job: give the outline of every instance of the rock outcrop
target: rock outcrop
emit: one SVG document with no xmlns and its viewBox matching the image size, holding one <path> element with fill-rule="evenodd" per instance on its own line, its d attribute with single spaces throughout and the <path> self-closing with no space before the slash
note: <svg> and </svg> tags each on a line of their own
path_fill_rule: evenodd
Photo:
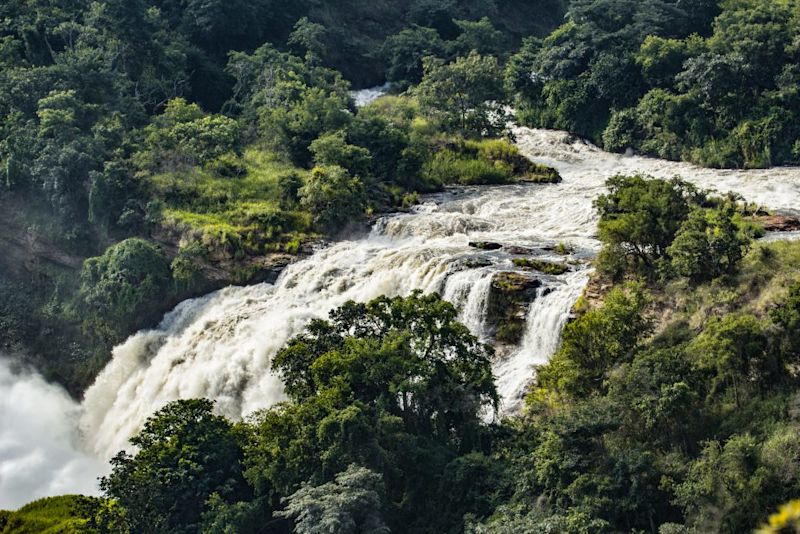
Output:
<svg viewBox="0 0 800 534">
<path fill-rule="evenodd" d="M 487 305 L 487 325 L 493 329 L 496 341 L 500 343 L 514 344 L 520 341 L 524 333 L 528 308 L 536 297 L 538 288 L 541 287 L 541 281 L 532 275 L 526 273 L 508 272 L 498 272 L 492 280 Z"/>
</svg>

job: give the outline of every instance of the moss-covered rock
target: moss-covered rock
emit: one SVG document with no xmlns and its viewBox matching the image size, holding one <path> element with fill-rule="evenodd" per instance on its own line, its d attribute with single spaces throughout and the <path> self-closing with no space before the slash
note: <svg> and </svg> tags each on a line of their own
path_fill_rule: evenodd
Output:
<svg viewBox="0 0 800 534">
<path fill-rule="evenodd" d="M 493 251 L 503 248 L 503 245 L 498 243 L 493 242 L 479 241 L 474 242 L 469 242 L 469 246 L 481 250 Z"/>
<path fill-rule="evenodd" d="M 495 275 L 492 281 L 487 306 L 487 325 L 493 329 L 496 341 L 500 343 L 518 343 L 524 334 L 527 311 L 530 304 L 536 297 L 538 289 L 541 285 L 541 281 L 531 275 L 512 272 L 500 272 Z"/>
<path fill-rule="evenodd" d="M 504 251 L 508 253 L 514 255 L 530 255 L 536 251 L 532 248 L 521 246 L 513 245 L 509 245 L 504 247 Z"/>
<path fill-rule="evenodd" d="M 560 174 L 555 168 L 542 164 L 540 164 L 531 162 L 525 172 L 519 175 L 518 180 L 522 182 L 542 184 L 555 184 L 559 183 L 563 180 Z"/>
<path fill-rule="evenodd" d="M 569 267 L 563 263 L 551 262 L 543 260 L 523 258 L 517 258 L 512 260 L 515 266 L 524 269 L 533 270 L 550 275 L 561 275 L 569 271 Z"/>
</svg>

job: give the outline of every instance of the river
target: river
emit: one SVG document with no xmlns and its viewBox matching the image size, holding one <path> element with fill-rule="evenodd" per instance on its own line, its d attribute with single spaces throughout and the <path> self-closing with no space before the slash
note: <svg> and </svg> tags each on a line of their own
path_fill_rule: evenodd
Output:
<svg viewBox="0 0 800 534">
<path fill-rule="evenodd" d="M 322 317 L 349 299 L 365 301 L 381 295 L 405 295 L 415 289 L 438 292 L 459 307 L 461 319 L 477 335 L 486 339 L 485 310 L 491 277 L 498 271 L 515 270 L 508 253 L 500 251 L 481 251 L 469 246 L 470 241 L 487 241 L 533 248 L 535 255 L 548 260 L 565 260 L 548 250 L 560 242 L 569 246 L 573 270 L 562 276 L 540 276 L 543 283 L 528 312 L 526 332 L 519 346 L 504 352 L 493 364 L 505 414 L 515 412 L 537 364 L 544 363 L 557 348 L 561 330 L 589 278 L 591 261 L 600 246 L 594 237 L 597 220 L 592 204 L 609 176 L 639 172 L 666 178 L 678 175 L 700 187 L 740 193 L 748 200 L 773 209 L 794 210 L 800 207 L 800 168 L 743 171 L 701 169 L 690 165 L 640 157 L 609 154 L 562 132 L 516 128 L 514 132 L 520 149 L 533 160 L 557 167 L 564 179 L 561 184 L 458 188 L 427 198 L 410 213 L 391 215 L 379 220 L 368 235 L 332 244 L 289 266 L 274 284 L 229 288 L 179 304 L 154 330 L 139 332 L 114 349 L 113 358 L 88 391 L 80 408 L 80 434 L 88 438 L 79 446 L 91 458 L 107 459 L 122 447 L 148 416 L 172 399 L 199 397 L 214 399 L 220 412 L 236 420 L 284 399 L 280 381 L 270 370 L 270 359 L 290 337 L 299 333 L 312 317 Z M 87 477 L 97 475 L 89 470 L 83 481 L 75 481 L 74 489 L 84 488 Z"/>
</svg>

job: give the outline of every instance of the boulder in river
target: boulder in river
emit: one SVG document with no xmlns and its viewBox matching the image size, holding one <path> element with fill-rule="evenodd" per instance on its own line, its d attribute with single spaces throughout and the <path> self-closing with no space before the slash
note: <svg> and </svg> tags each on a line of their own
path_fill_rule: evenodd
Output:
<svg viewBox="0 0 800 534">
<path fill-rule="evenodd" d="M 474 242 L 469 242 L 469 246 L 476 249 L 483 250 L 492 251 L 501 249 L 504 246 L 499 243 L 482 241 L 478 241 Z"/>
<path fill-rule="evenodd" d="M 532 248 L 521 246 L 513 245 L 509 245 L 504 247 L 504 251 L 508 253 L 514 255 L 530 255 L 536 251 Z"/>
<path fill-rule="evenodd" d="M 754 222 L 759 224 L 768 232 L 791 232 L 800 231 L 800 217 L 785 215 L 779 215 L 773 214 L 753 217 Z"/>
<path fill-rule="evenodd" d="M 518 258 L 513 260 L 514 265 L 520 268 L 528 270 L 533 270 L 550 275 L 561 275 L 569 271 L 569 267 L 563 263 L 553 262 L 543 260 L 523 258 Z"/>
<path fill-rule="evenodd" d="M 526 273 L 506 272 L 498 272 L 492 279 L 487 305 L 487 313 L 486 320 L 489 327 L 494 329 L 496 341 L 509 344 L 519 343 L 524 333 L 528 307 L 537 295 L 537 290 L 541 285 L 541 281 L 537 278 Z"/>
</svg>

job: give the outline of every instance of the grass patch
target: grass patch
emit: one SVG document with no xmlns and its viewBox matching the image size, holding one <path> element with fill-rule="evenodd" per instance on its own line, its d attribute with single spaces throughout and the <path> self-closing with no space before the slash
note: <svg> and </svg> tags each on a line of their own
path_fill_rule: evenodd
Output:
<svg viewBox="0 0 800 534">
<path fill-rule="evenodd" d="M 770 306 L 786 298 L 790 286 L 800 280 L 800 241 L 780 241 L 766 244 L 756 243 L 743 260 L 739 272 L 734 276 L 726 277 L 692 288 L 687 280 L 677 280 L 672 282 L 656 295 L 658 307 L 663 310 L 670 310 L 669 315 L 662 318 L 661 325 L 676 319 L 684 320 L 692 329 L 699 329 L 709 317 L 720 316 L 737 311 L 748 312 L 760 317 L 765 317 Z"/>
<path fill-rule="evenodd" d="M 311 215 L 298 211 L 281 209 L 278 178 L 292 171 L 306 177 L 307 171 L 295 168 L 277 155 L 257 147 L 248 147 L 239 162 L 245 172 L 233 176 L 217 173 L 212 165 L 205 169 L 197 168 L 156 175 L 150 178 L 151 185 L 164 203 L 161 222 L 166 228 L 173 228 L 202 243 L 212 251 L 234 256 L 243 254 L 254 255 L 272 251 L 297 249 L 296 243 L 311 236 Z"/>
<path fill-rule="evenodd" d="M 70 495 L 65 496 L 51 497 L 37 500 L 24 506 L 17 511 L 0 511 L 0 534 L 68 534 L 84 532 L 87 520 L 82 517 L 80 510 L 85 497 Z"/>
<path fill-rule="evenodd" d="M 520 182 L 545 183 L 556 183 L 562 180 L 556 169 L 532 162 L 521 153 L 516 146 L 503 139 L 466 140 L 458 138 L 449 138 L 440 142 L 440 146 L 423 170 L 423 174 L 428 180 L 441 185 L 457 184 L 466 185 L 493 185 Z"/>
</svg>

